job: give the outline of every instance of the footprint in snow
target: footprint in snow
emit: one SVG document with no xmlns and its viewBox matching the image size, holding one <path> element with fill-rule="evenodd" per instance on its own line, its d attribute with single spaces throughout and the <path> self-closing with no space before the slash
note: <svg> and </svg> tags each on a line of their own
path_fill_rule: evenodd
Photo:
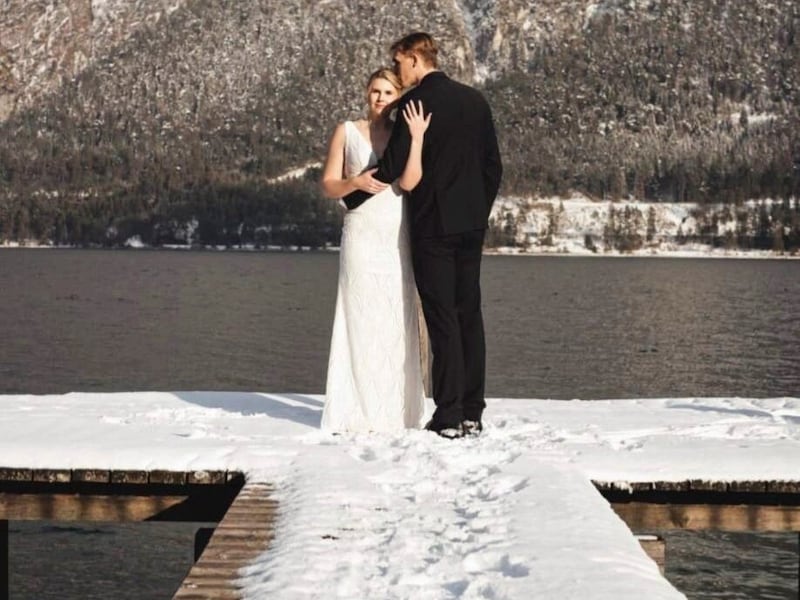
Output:
<svg viewBox="0 0 800 600">
<path fill-rule="evenodd" d="M 349 453 L 353 456 L 359 460 L 366 462 L 371 462 L 379 458 L 373 448 L 367 447 L 362 447 L 360 448 L 356 447 Z"/>
<path fill-rule="evenodd" d="M 519 491 L 528 486 L 528 479 L 523 477 L 503 477 L 497 478 L 478 487 L 475 494 L 480 500 L 486 501 L 490 501 L 505 497 L 510 493 Z"/>
<path fill-rule="evenodd" d="M 516 578 L 529 576 L 530 570 L 524 563 L 514 560 L 506 553 L 480 552 L 476 552 L 466 556 L 463 561 L 464 570 L 470 573 L 479 573 L 489 571 L 497 571 L 508 577 Z"/>
</svg>

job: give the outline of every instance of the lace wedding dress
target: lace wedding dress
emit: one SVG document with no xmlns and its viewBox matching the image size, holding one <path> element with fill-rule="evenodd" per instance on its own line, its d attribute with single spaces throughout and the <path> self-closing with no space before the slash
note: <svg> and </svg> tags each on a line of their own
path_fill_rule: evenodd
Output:
<svg viewBox="0 0 800 600">
<path fill-rule="evenodd" d="M 423 388 L 421 372 L 416 292 L 411 264 L 410 247 L 405 201 L 395 184 L 346 213 L 342 232 L 337 296 L 326 387 L 326 398 L 321 425 L 323 429 L 335 431 L 390 431 L 420 427 L 423 413 Z M 378 160 L 371 146 L 352 122 L 345 122 L 345 171 L 347 176 L 356 175 Z"/>
</svg>

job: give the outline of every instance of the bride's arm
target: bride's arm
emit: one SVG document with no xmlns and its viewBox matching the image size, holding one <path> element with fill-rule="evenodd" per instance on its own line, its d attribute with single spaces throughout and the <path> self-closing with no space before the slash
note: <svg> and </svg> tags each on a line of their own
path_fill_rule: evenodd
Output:
<svg viewBox="0 0 800 600">
<path fill-rule="evenodd" d="M 371 177 L 377 169 L 373 168 L 353 177 L 345 177 L 344 172 L 345 127 L 344 123 L 340 123 L 336 128 L 330 139 L 329 148 L 320 183 L 321 188 L 325 197 L 339 199 L 357 190 L 361 190 L 373 194 L 379 192 L 389 185 Z"/>
<path fill-rule="evenodd" d="M 424 134 L 430 123 L 432 113 L 428 113 L 427 117 L 423 117 L 423 110 L 422 101 L 418 102 L 417 107 L 412 99 L 403 109 L 403 117 L 408 125 L 411 138 L 409 153 L 405 168 L 398 180 L 399 187 L 405 191 L 412 191 L 421 180 L 423 172 L 422 165 L 422 150 Z"/>
</svg>

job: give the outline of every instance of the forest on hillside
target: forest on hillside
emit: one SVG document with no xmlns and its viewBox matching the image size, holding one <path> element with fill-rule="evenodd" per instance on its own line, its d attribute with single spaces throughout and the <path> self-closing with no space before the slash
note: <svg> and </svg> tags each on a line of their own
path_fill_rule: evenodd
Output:
<svg viewBox="0 0 800 600">
<path fill-rule="evenodd" d="M 229 9 L 211 2 L 220 15 L 203 14 L 201 1 L 171 14 L 166 24 L 144 29 L 113 56 L 89 68 L 74 80 L 64 80 L 58 91 L 0 124 L 0 240 L 25 240 L 81 245 L 119 245 L 135 235 L 146 244 L 183 243 L 323 246 L 338 243 L 341 211 L 318 193 L 316 169 L 293 181 L 276 181 L 277 175 L 322 158 L 336 98 L 308 98 L 308 90 L 338 75 L 325 56 L 305 55 L 292 86 L 272 84 L 268 71 L 242 83 L 241 105 L 226 111 L 211 103 L 213 90 L 188 84 L 206 52 L 195 19 L 223 18 Z M 620 9 L 599 14 L 582 26 L 534 47 L 524 66 L 500 68 L 480 86 L 492 104 L 506 169 L 501 194 L 550 197 L 578 193 L 597 199 L 740 204 L 749 198 L 796 199 L 800 194 L 800 13 L 797 2 L 730 3 L 720 0 L 657 0 L 644 9 Z M 770 231 L 792 231 L 797 203 L 771 216 Z M 742 233 L 742 244 L 753 244 L 756 232 Z M 191 57 L 181 49 L 197 41 Z M 774 248 L 776 240 L 757 242 Z"/>
</svg>

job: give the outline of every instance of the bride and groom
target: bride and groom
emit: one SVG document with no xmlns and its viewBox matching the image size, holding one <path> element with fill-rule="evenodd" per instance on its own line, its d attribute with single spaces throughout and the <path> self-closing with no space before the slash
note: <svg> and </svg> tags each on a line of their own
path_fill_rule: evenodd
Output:
<svg viewBox="0 0 800 600">
<path fill-rule="evenodd" d="M 368 119 L 338 125 L 332 136 L 321 182 L 326 197 L 341 198 L 347 208 L 342 233 L 337 297 L 321 428 L 334 431 L 391 431 L 422 426 L 424 405 L 416 301 L 418 292 L 432 348 L 432 393 L 436 408 L 426 428 L 448 439 L 481 433 L 484 407 L 485 347 L 479 282 L 482 246 L 489 213 L 499 187 L 502 168 L 490 107 L 479 91 L 449 79 L 437 66 L 438 45 L 428 33 L 411 33 L 391 45 L 394 70 L 381 69 L 372 74 L 367 85 Z"/>
</svg>

